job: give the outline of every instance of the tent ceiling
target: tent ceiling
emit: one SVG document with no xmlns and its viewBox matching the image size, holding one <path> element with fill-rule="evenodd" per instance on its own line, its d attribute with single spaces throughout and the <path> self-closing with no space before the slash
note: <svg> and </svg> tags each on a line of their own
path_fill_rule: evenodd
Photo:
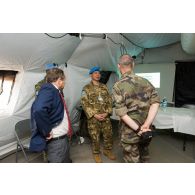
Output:
<svg viewBox="0 0 195 195">
<path fill-rule="evenodd" d="M 180 41 L 181 37 L 181 34 L 179 33 L 124 33 L 125 36 L 130 40 L 141 47 L 146 48 L 151 48 L 160 47 L 175 43 Z"/>
<path fill-rule="evenodd" d="M 5 34 L 0 34 L 0 65 L 23 65 L 25 69 L 34 69 L 38 68 L 44 64 L 50 62 L 55 62 L 61 64 L 65 63 L 70 57 L 80 42 L 80 40 L 74 37 L 69 36 L 69 35 L 62 38 L 58 39 L 51 38 L 46 35 L 42 33 L 19 33 L 17 34 L 13 33 Z"/>
<path fill-rule="evenodd" d="M 50 37 L 43 33 L 2 33 L 0 36 L 0 66 L 9 65 L 22 65 L 26 70 L 33 69 L 39 69 L 44 67 L 43 64 L 50 62 L 54 62 L 61 64 L 68 62 L 78 66 L 90 66 L 94 64 L 98 64 L 103 66 L 105 63 L 110 65 L 115 64 L 118 58 L 121 54 L 121 48 L 125 54 L 126 51 L 132 55 L 139 55 L 143 50 L 143 48 L 157 48 L 165 46 L 182 41 L 181 40 L 181 33 L 123 33 L 124 37 L 119 33 L 108 33 L 107 36 L 112 39 L 91 38 L 84 37 L 81 41 L 79 37 L 71 36 L 67 33 L 67 35 L 57 39 Z M 194 54 L 194 49 L 195 41 L 191 41 L 190 44 L 186 42 L 184 51 L 189 54 Z M 48 35 L 50 35 L 59 37 L 63 35 L 62 33 L 53 33 Z M 120 47 L 122 43 L 126 49 Z M 93 34 L 92 32 L 87 34 Z M 189 40 L 195 40 L 194 38 Z"/>
</svg>

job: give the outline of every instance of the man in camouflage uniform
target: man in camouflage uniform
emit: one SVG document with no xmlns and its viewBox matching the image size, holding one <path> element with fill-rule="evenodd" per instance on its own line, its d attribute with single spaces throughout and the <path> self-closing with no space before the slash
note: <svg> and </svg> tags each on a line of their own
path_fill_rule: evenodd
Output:
<svg viewBox="0 0 195 195">
<path fill-rule="evenodd" d="M 84 87 L 82 91 L 81 103 L 87 117 L 88 129 L 92 142 L 92 148 L 94 156 L 95 162 L 99 163 L 102 162 L 100 154 L 100 133 L 102 132 L 103 135 L 104 147 L 103 153 L 111 160 L 115 160 L 116 158 L 113 154 L 111 150 L 112 150 L 113 141 L 112 138 L 112 128 L 110 120 L 110 116 L 112 113 L 112 100 L 107 88 L 107 86 L 99 82 L 101 76 L 100 73 L 100 68 L 96 66 L 92 68 L 91 68 L 89 72 L 91 76 L 91 82 Z"/>
<path fill-rule="evenodd" d="M 37 97 L 39 90 L 40 90 L 42 85 L 46 83 L 46 76 L 45 76 L 43 80 L 39 81 L 35 86 L 35 94 Z M 51 69 L 59 67 L 58 66 L 58 65 L 54 63 L 49 63 L 51 64 L 46 64 L 45 66 L 46 74 L 51 70 Z"/>
<path fill-rule="evenodd" d="M 45 75 L 44 79 L 43 79 L 36 84 L 35 87 L 35 95 L 37 96 L 39 91 L 40 91 L 42 85 L 46 83 L 46 77 Z"/>
<path fill-rule="evenodd" d="M 151 131 L 151 125 L 157 113 L 159 105 L 160 100 L 158 95 L 155 89 L 151 83 L 147 80 L 141 77 L 137 76 L 133 73 L 134 63 L 133 58 L 129 55 L 122 55 L 119 60 L 118 67 L 123 77 L 113 86 L 113 92 L 112 96 L 116 114 L 121 118 L 121 125 L 120 130 L 121 136 L 121 143 L 123 150 L 124 157 L 125 162 L 147 162 L 149 159 L 149 154 L 148 147 L 151 140 L 152 139 L 148 139 L 147 142 L 142 142 L 141 136 L 144 132 Z"/>
</svg>

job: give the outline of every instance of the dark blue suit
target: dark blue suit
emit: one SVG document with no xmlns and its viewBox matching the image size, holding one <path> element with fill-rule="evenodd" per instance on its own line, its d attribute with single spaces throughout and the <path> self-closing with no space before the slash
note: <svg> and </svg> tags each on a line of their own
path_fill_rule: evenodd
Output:
<svg viewBox="0 0 195 195">
<path fill-rule="evenodd" d="M 56 126 L 63 120 L 64 114 L 64 106 L 58 90 L 50 83 L 45 83 L 41 88 L 38 95 L 31 108 L 31 121 L 32 135 L 30 145 L 30 150 L 38 152 L 42 151 L 47 148 L 46 147 L 46 138 L 49 134 L 51 132 L 52 128 Z"/>
</svg>

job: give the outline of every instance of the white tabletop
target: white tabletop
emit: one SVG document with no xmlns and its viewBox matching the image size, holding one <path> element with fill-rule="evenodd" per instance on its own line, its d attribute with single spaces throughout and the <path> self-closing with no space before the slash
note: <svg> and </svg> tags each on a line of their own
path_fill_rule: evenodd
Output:
<svg viewBox="0 0 195 195">
<path fill-rule="evenodd" d="M 195 135 L 195 109 L 184 108 L 169 107 L 165 108 L 159 108 L 159 110 L 155 119 L 153 123 L 157 129 L 166 129 L 173 128 L 174 130 L 174 132 L 180 132 L 188 134 Z"/>
</svg>

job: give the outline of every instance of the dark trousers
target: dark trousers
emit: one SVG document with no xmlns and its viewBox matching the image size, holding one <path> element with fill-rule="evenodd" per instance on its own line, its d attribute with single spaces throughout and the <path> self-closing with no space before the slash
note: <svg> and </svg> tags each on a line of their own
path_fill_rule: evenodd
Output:
<svg viewBox="0 0 195 195">
<path fill-rule="evenodd" d="M 71 162 L 70 158 L 69 149 L 70 149 L 68 137 L 66 136 L 65 138 L 57 140 L 52 140 L 52 139 L 48 142 L 47 146 L 48 162 L 51 163 L 69 163 Z"/>
</svg>

